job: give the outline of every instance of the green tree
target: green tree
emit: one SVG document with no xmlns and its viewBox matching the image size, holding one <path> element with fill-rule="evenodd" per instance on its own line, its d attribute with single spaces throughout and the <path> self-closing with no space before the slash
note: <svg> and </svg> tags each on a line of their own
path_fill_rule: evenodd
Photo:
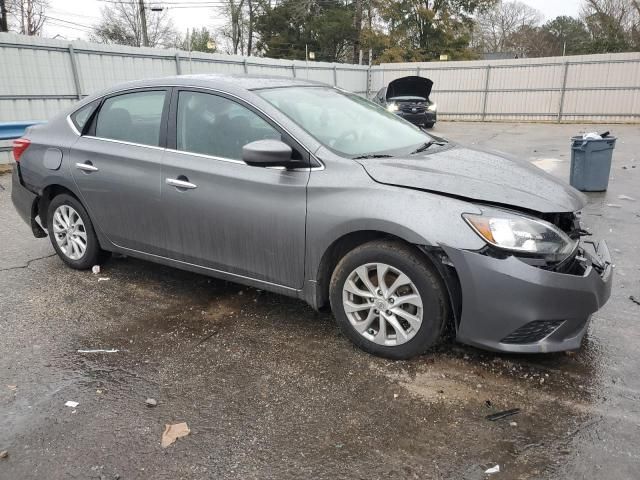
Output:
<svg viewBox="0 0 640 480">
<path fill-rule="evenodd" d="M 353 45 L 355 31 L 353 17 L 353 6 L 338 0 L 311 0 L 306 3 L 299 0 L 285 0 L 274 7 L 266 6 L 256 20 L 255 30 L 258 35 L 257 49 L 267 56 L 274 58 L 305 59 L 306 50 L 315 54 L 315 61 L 351 61 L 349 47 Z"/>
<path fill-rule="evenodd" d="M 563 52 L 567 55 L 587 54 L 592 52 L 592 42 L 586 25 L 579 19 L 567 16 L 559 16 L 543 25 L 542 30 L 547 33 L 548 49 L 547 54 L 553 56 L 563 55 Z"/>
<path fill-rule="evenodd" d="M 193 51 L 212 53 L 216 52 L 216 45 L 215 40 L 211 32 L 205 27 L 203 27 L 199 30 L 195 29 L 187 35 L 184 41 L 183 49 Z"/>
<path fill-rule="evenodd" d="M 397 0 L 382 3 L 379 8 L 381 18 L 389 36 L 389 46 L 381 55 L 381 61 L 399 60 L 408 61 L 422 61 L 435 59 L 443 53 L 454 59 L 474 58 L 476 55 L 469 47 L 475 14 L 485 11 L 495 4 L 495 0 Z"/>
</svg>

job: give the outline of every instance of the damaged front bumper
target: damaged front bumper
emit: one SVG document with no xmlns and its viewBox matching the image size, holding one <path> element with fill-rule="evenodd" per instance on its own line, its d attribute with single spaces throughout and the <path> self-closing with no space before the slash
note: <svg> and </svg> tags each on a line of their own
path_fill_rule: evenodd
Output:
<svg viewBox="0 0 640 480">
<path fill-rule="evenodd" d="M 442 246 L 456 270 L 460 284 L 462 308 L 457 329 L 457 338 L 460 342 L 491 350 L 522 353 L 534 353 L 570 350 L 579 348 L 592 314 L 605 304 L 611 293 L 613 267 L 607 246 L 604 241 L 597 244 L 582 244 L 574 261 L 574 268 L 570 272 L 562 273 L 533 266 L 514 256 L 497 258 L 481 253 Z"/>
</svg>

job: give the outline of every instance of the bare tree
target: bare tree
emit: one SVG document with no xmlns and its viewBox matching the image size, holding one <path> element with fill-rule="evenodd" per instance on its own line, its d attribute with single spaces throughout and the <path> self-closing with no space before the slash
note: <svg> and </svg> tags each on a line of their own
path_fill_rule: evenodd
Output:
<svg viewBox="0 0 640 480">
<path fill-rule="evenodd" d="M 638 48 L 640 24 L 640 6 L 638 0 L 585 0 L 582 10 L 581 15 L 589 30 L 597 51 L 606 52 L 628 51 Z"/>
<path fill-rule="evenodd" d="M 104 7 L 101 12 L 102 18 L 91 35 L 91 40 L 107 43 L 135 46 L 141 46 L 145 44 L 143 22 L 140 6 L 132 1 L 120 0 Z M 145 11 L 145 16 L 148 39 L 148 45 L 152 47 L 174 47 L 180 45 L 180 38 L 166 9 L 161 11 Z"/>
<path fill-rule="evenodd" d="M 7 0 L 5 6 L 10 16 L 14 19 L 17 31 L 22 34 L 34 36 L 42 34 L 42 28 L 46 19 L 45 11 L 49 4 L 48 0 Z"/>
<path fill-rule="evenodd" d="M 225 4 L 221 8 L 221 12 L 228 20 L 220 32 L 223 39 L 229 43 L 228 53 L 237 54 L 242 54 L 244 49 L 245 34 L 245 11 L 244 13 L 245 0 L 225 0 Z"/>
<path fill-rule="evenodd" d="M 478 16 L 474 38 L 475 47 L 486 52 L 504 52 L 507 47 L 507 40 L 516 32 L 524 28 L 533 28 L 539 25 L 542 20 L 542 13 L 517 0 L 509 2 L 499 2 L 492 8 L 482 13 Z"/>
</svg>

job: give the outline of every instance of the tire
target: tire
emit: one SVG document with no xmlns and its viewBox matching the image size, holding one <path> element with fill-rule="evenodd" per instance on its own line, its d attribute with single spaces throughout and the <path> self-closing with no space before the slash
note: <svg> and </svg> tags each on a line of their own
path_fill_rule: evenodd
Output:
<svg viewBox="0 0 640 480">
<path fill-rule="evenodd" d="M 47 214 L 47 228 L 52 245 L 59 257 L 70 267 L 81 270 L 88 269 L 105 260 L 108 254 L 101 249 L 90 218 L 82 204 L 73 196 L 66 194 L 59 194 L 51 200 Z M 61 225 L 73 223 L 75 228 L 66 229 L 73 233 L 64 240 L 60 240 Z M 86 245 L 82 253 L 78 242 L 82 243 L 86 236 Z M 74 236 L 75 240 L 70 238 Z"/>
<path fill-rule="evenodd" d="M 425 128 L 428 129 L 432 129 L 434 127 L 435 123 L 434 121 L 433 123 L 429 123 L 425 124 Z"/>
<path fill-rule="evenodd" d="M 422 354 L 437 344 L 441 338 L 450 315 L 450 306 L 443 280 L 431 263 L 415 248 L 397 241 L 373 241 L 355 248 L 341 259 L 334 270 L 330 284 L 330 299 L 332 310 L 342 331 L 356 346 L 371 354 L 397 360 L 407 359 Z M 367 293 L 367 285 L 361 280 L 365 271 L 370 285 L 376 289 L 372 298 L 365 298 L 352 292 Z M 384 285 L 388 295 L 379 296 L 378 272 L 382 272 Z M 403 273 L 412 285 L 404 284 L 405 276 L 391 292 L 393 284 Z M 403 330 L 404 334 L 398 331 L 398 326 Z M 412 299 L 406 304 L 403 299 Z M 415 299 L 414 294 L 418 294 L 419 299 Z M 420 316 L 421 322 L 415 321 Z M 382 309 L 387 309 L 382 315 Z"/>
</svg>

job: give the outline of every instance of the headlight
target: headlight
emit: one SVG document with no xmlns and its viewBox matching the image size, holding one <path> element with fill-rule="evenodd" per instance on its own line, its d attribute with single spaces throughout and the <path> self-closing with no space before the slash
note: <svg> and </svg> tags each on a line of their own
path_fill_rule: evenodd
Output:
<svg viewBox="0 0 640 480">
<path fill-rule="evenodd" d="M 528 217 L 497 209 L 483 209 L 483 215 L 469 214 L 462 214 L 464 218 L 474 231 L 490 244 L 502 249 L 524 253 L 535 254 L 546 257 L 552 261 L 560 261 L 573 252 L 577 242 L 573 240 L 564 232 L 552 224 L 545 221 Z"/>
<path fill-rule="evenodd" d="M 398 111 L 398 105 L 394 103 L 391 103 L 387 105 L 386 108 L 389 112 L 394 112 Z"/>
<path fill-rule="evenodd" d="M 427 110 L 434 112 L 438 111 L 437 110 L 437 104 L 435 103 L 431 103 L 427 108 Z"/>
</svg>

